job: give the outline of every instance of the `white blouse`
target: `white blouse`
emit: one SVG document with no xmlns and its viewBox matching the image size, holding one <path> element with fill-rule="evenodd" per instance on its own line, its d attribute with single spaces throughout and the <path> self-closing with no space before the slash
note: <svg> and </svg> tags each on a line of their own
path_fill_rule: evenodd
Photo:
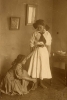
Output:
<svg viewBox="0 0 67 100">
<path fill-rule="evenodd" d="M 36 31 L 37 32 L 34 32 L 31 38 L 30 42 L 30 46 L 33 47 L 34 47 L 36 43 L 37 43 L 40 38 L 41 34 L 40 33 Z M 51 45 L 52 39 L 51 34 L 47 31 L 44 30 L 44 34 L 43 35 L 46 40 L 46 44 L 45 42 L 46 45 Z"/>
</svg>

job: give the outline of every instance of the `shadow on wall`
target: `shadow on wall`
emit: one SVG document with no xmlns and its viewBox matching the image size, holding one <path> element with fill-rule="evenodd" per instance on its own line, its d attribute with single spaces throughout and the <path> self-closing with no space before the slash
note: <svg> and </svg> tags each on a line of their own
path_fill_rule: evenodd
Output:
<svg viewBox="0 0 67 100">
<path fill-rule="evenodd" d="M 0 78 L 2 78 L 10 68 L 11 66 L 11 62 L 10 58 L 6 58 L 8 59 L 5 58 L 3 60 L 2 58 L 1 67 L 1 74 Z"/>
</svg>

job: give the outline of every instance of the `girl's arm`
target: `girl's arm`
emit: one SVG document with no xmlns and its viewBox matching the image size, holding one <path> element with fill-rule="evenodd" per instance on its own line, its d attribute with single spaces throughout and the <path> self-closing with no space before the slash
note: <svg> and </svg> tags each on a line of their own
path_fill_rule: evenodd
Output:
<svg viewBox="0 0 67 100">
<path fill-rule="evenodd" d="M 35 35 L 33 34 L 30 40 L 30 48 L 32 52 L 35 46 Z"/>
<path fill-rule="evenodd" d="M 39 42 L 38 41 L 40 37 L 40 34 L 36 32 L 34 33 L 33 34 L 30 40 L 30 47 L 31 51 L 35 50 L 37 46 L 43 44 Z"/>
<path fill-rule="evenodd" d="M 46 45 L 49 55 L 50 58 L 51 50 L 51 45 Z"/>
<path fill-rule="evenodd" d="M 52 38 L 49 32 L 47 32 L 46 44 L 46 46 L 50 57 L 51 49 Z"/>
<path fill-rule="evenodd" d="M 15 75 L 18 79 L 22 79 L 22 71 L 20 65 L 18 65 L 15 70 Z"/>
<path fill-rule="evenodd" d="M 34 79 L 30 77 L 24 77 L 26 76 L 22 77 L 22 79 L 29 81 L 31 81 L 35 83 L 36 83 L 36 79 Z"/>
<path fill-rule="evenodd" d="M 19 66 L 21 65 L 18 65 L 15 71 L 15 74 L 18 79 L 21 79 L 34 82 L 35 83 L 36 81 L 37 80 L 30 77 L 29 76 L 25 70 L 22 71 L 21 67 Z"/>
</svg>

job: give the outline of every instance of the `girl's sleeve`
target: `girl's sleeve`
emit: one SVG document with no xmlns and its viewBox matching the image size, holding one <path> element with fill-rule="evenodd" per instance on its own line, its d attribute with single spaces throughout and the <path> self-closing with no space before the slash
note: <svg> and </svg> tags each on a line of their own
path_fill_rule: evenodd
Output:
<svg viewBox="0 0 67 100">
<path fill-rule="evenodd" d="M 48 32 L 46 39 L 46 45 L 51 45 L 52 41 L 52 38 L 50 33 Z"/>
<path fill-rule="evenodd" d="M 35 34 L 33 34 L 30 40 L 30 47 L 34 47 L 35 45 Z"/>
</svg>

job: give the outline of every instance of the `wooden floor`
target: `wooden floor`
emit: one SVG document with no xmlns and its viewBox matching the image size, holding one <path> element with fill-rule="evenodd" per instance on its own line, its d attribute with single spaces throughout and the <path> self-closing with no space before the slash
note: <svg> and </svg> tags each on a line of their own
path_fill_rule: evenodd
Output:
<svg viewBox="0 0 67 100">
<path fill-rule="evenodd" d="M 67 87 L 65 85 L 65 74 L 64 70 L 55 68 L 52 68 L 52 76 L 53 76 L 52 80 L 52 84 L 50 84 L 50 80 L 44 80 L 43 82 L 48 88 L 47 89 L 43 89 L 40 87 L 39 86 L 36 90 L 32 91 L 28 94 L 21 96 L 18 95 L 14 96 L 10 96 L 3 94 L 1 94 L 0 99 L 1 100 L 67 100 Z"/>
</svg>

